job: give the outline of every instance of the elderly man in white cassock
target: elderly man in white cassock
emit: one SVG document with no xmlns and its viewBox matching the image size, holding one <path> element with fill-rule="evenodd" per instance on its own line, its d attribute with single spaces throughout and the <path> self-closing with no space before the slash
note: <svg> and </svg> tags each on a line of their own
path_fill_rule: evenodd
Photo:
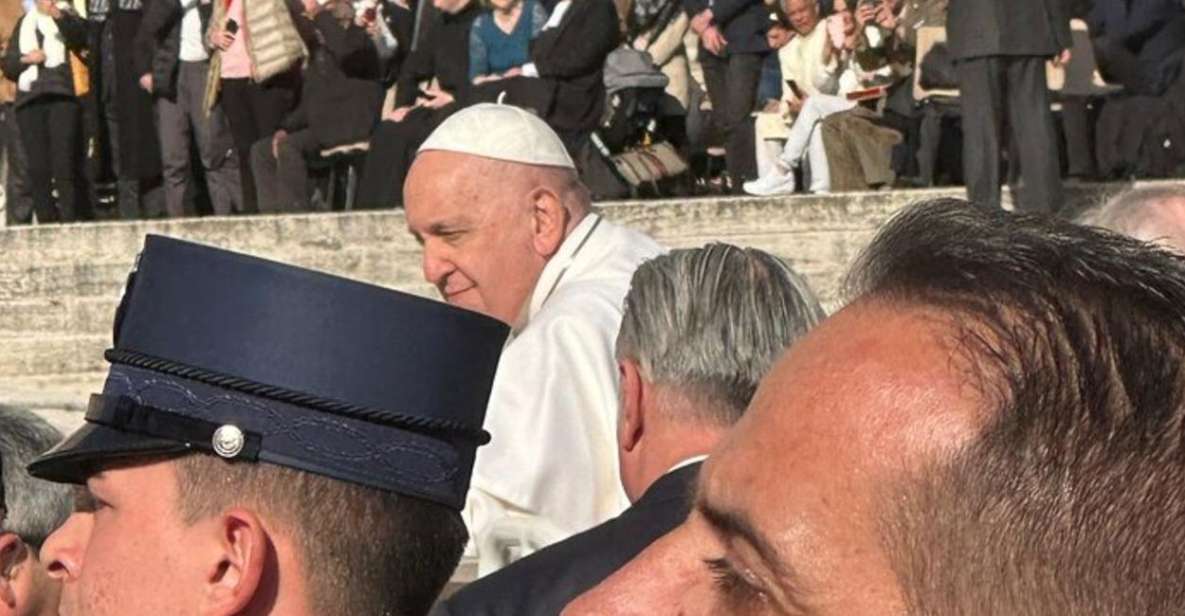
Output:
<svg viewBox="0 0 1185 616">
<path fill-rule="evenodd" d="M 476 539 L 483 575 L 507 561 L 498 539 L 521 534 L 525 548 L 540 547 L 591 527 L 619 513 L 629 503 L 619 486 L 615 444 L 615 413 L 618 403 L 618 377 L 613 348 L 631 275 L 640 263 L 663 252 L 651 238 L 607 221 L 591 207 L 590 196 L 560 138 L 542 120 L 515 106 L 483 104 L 459 112 L 443 123 L 420 148 L 403 191 L 408 228 L 423 247 L 423 273 L 449 303 L 493 316 L 512 325 L 513 333 L 501 359 L 485 419 L 492 443 L 479 449 L 465 516 Z"/>
</svg>

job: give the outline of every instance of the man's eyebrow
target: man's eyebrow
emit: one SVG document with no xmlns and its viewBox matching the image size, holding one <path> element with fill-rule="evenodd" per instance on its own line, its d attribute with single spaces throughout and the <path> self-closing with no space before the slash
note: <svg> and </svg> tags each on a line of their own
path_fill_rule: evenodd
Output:
<svg viewBox="0 0 1185 616">
<path fill-rule="evenodd" d="M 695 503 L 695 510 L 705 519 L 715 532 L 725 537 L 738 536 L 750 544 L 777 578 L 776 582 L 783 594 L 782 599 L 794 614 L 813 614 L 804 598 L 803 586 L 798 575 L 791 566 L 781 560 L 772 544 L 755 526 L 743 512 L 725 508 L 715 504 L 705 497 L 702 488 L 698 491 Z"/>
<path fill-rule="evenodd" d="M 787 573 L 772 544 L 752 523 L 744 513 L 715 505 L 706 498 L 701 491 L 696 500 L 695 508 L 716 531 L 725 536 L 739 536 L 752 545 L 759 555 L 771 568 L 779 576 Z"/>
</svg>

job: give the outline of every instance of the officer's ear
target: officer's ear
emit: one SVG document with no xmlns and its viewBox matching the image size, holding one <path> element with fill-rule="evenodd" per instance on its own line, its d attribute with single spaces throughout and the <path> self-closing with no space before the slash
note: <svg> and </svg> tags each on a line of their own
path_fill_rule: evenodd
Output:
<svg viewBox="0 0 1185 616">
<path fill-rule="evenodd" d="M 205 599 L 201 614 L 205 616 L 228 616 L 243 613 L 262 592 L 264 573 L 269 564 L 270 540 L 260 520 L 253 512 L 240 508 L 234 508 L 220 515 L 217 524 L 219 557 L 207 574 Z"/>
<path fill-rule="evenodd" d="M 15 609 L 16 597 L 14 582 L 19 568 L 31 552 L 21 539 L 14 533 L 6 532 L 0 534 L 0 612 L 11 613 Z"/>
</svg>

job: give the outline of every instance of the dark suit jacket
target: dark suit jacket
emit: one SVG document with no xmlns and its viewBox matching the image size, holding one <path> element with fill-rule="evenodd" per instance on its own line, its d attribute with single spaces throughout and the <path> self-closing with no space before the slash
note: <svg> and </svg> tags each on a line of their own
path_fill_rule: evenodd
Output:
<svg viewBox="0 0 1185 616">
<path fill-rule="evenodd" d="M 437 10 L 427 1 L 425 8 L 431 12 L 425 16 L 427 21 L 417 47 L 402 65 L 396 92 L 396 107 L 410 106 L 416 101 L 419 82 L 436 79 L 442 89 L 453 94 L 457 101 L 465 100 L 470 86 L 468 75 L 468 45 L 472 22 L 481 11 L 477 2 L 472 2 L 458 14 L 448 14 Z"/>
<path fill-rule="evenodd" d="M 542 116 L 556 131 L 590 131 L 599 123 L 606 95 L 603 83 L 603 69 L 607 56 L 621 42 L 617 13 L 612 0 L 574 0 L 557 27 L 542 31 L 531 44 L 530 56 L 539 73 L 538 85 L 542 99 L 532 106 L 542 110 Z"/>
<path fill-rule="evenodd" d="M 771 23 L 769 10 L 761 0 L 714 0 L 712 6 L 714 24 L 719 28 L 728 42 L 727 49 L 728 53 L 765 53 L 770 51 L 765 35 Z M 693 18 L 708 7 L 708 0 L 683 0 L 684 10 Z"/>
<path fill-rule="evenodd" d="M 135 50 L 134 56 L 136 76 L 151 73 L 153 77 L 154 96 L 172 99 L 176 97 L 176 80 L 180 50 L 180 31 L 183 14 L 180 4 L 177 0 L 143 0 L 143 16 L 134 40 Z M 205 32 L 211 11 L 210 5 L 199 4 L 198 9 L 202 24 L 202 32 Z"/>
<path fill-rule="evenodd" d="M 525 558 L 496 573 L 476 581 L 436 607 L 431 616 L 557 616 L 568 603 L 618 570 L 649 545 L 685 520 L 689 510 L 691 492 L 701 465 L 696 463 L 667 474 L 654 483 L 636 503 L 616 518 Z"/>
<path fill-rule="evenodd" d="M 950 0 L 947 23 L 948 47 L 955 60 L 995 56 L 1029 56 L 1050 57 L 1072 46 L 1068 9 L 1065 0 Z"/>
</svg>

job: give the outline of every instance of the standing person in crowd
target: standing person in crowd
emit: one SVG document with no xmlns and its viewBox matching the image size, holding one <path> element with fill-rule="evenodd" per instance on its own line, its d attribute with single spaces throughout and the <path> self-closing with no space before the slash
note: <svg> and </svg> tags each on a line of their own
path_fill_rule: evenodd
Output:
<svg viewBox="0 0 1185 616">
<path fill-rule="evenodd" d="M 215 0 L 210 26 L 207 32 L 208 43 L 214 48 L 209 78 L 205 91 L 204 108 L 208 111 L 220 102 L 227 118 L 240 166 L 244 213 L 258 213 L 257 188 L 250 162 L 252 146 L 261 139 L 274 135 L 284 117 L 297 103 L 301 80 L 301 63 L 306 55 L 306 47 L 295 24 L 304 8 L 298 0 Z M 252 36 L 252 27 L 257 27 L 261 30 Z"/>
<path fill-rule="evenodd" d="M 856 298 L 790 349 L 764 380 L 745 416 L 703 466 L 692 516 L 598 588 L 567 609 L 567 616 L 815 614 L 821 616 L 862 614 L 1063 616 L 1068 614 L 1165 615 L 1179 613 L 1185 591 L 1178 582 L 1185 554 L 1185 321 L 1185 259 L 1126 238 L 1043 217 L 1021 216 L 960 201 L 939 201 L 912 207 L 881 230 L 849 279 Z"/>
<path fill-rule="evenodd" d="M 699 56 L 713 110 L 711 120 L 715 132 L 725 143 L 727 168 L 734 192 L 739 193 L 743 182 L 757 177 L 757 170 L 746 124 L 757 103 L 757 93 L 763 61 L 770 50 L 765 34 L 770 25 L 768 11 L 761 0 L 684 0 L 684 6 L 691 19 L 690 27 L 700 38 Z"/>
<path fill-rule="evenodd" d="M 209 13 L 201 9 L 199 0 L 143 0 L 145 4 L 143 18 L 136 43 L 141 86 L 155 97 L 164 172 L 165 209 L 170 218 L 197 214 L 186 207 L 186 193 L 194 179 L 191 167 L 191 151 L 197 149 L 214 214 L 225 217 L 241 209 L 242 189 L 239 164 L 221 104 L 217 104 L 207 113 L 203 107 L 205 87 L 210 71 L 209 53 L 206 48 L 204 32 Z"/>
<path fill-rule="evenodd" d="M 505 525 L 528 524 L 539 544 L 547 544 L 592 527 L 619 513 L 627 503 L 619 483 L 613 433 L 618 402 L 618 380 L 613 348 L 631 275 L 639 264 L 662 251 L 649 237 L 609 222 L 592 211 L 588 189 L 581 183 L 569 153 L 559 136 L 538 117 L 510 105 L 481 104 L 463 110 L 442 124 L 423 145 L 407 181 L 405 196 L 408 230 L 422 243 L 424 275 L 448 303 L 476 310 L 513 325 L 513 338 L 504 351 L 485 420 L 498 439 L 479 453 L 465 514 L 478 542 L 479 556 L 489 562 L 499 556 L 481 547 Z"/>
<path fill-rule="evenodd" d="M 164 195 L 159 184 L 162 173 L 161 151 L 152 94 L 141 85 L 143 58 L 137 57 L 141 50 L 136 43 L 143 15 L 143 0 L 89 0 L 88 19 L 92 22 L 91 73 L 99 120 L 105 127 L 112 169 L 116 177 L 117 189 L 117 203 L 121 218 L 125 220 L 161 217 L 164 213 Z"/>
<path fill-rule="evenodd" d="M 53 579 L 40 560 L 38 553 L 47 537 L 72 514 L 71 488 L 37 480 L 25 468 L 34 458 L 58 443 L 63 436 L 45 421 L 27 410 L 0 406 L 0 468 L 3 478 L 0 488 L 0 616 L 58 616 L 60 583 Z"/>
<path fill-rule="evenodd" d="M 762 377 L 785 350 L 825 317 L 811 289 L 785 262 L 765 252 L 716 243 L 699 249 L 677 250 L 644 263 L 634 274 L 615 351 L 623 386 L 617 421 L 617 440 L 622 482 L 633 505 L 619 517 L 532 555 L 469 585 L 438 607 L 436 616 L 557 616 L 569 601 L 599 583 L 651 543 L 687 519 L 691 496 L 702 461 L 743 414 Z"/>
<path fill-rule="evenodd" d="M 35 212 L 39 223 L 68 222 L 75 220 L 77 208 L 77 154 L 79 146 L 80 110 L 76 92 L 76 72 L 70 54 L 85 47 L 86 25 L 67 3 L 50 0 L 37 0 L 31 10 L 17 22 L 4 57 L 3 72 L 18 83 L 15 105 L 20 134 L 28 159 Z"/>
<path fill-rule="evenodd" d="M 16 81 L 0 76 L 0 155 L 3 161 L 6 226 L 26 225 L 32 222 L 34 210 L 32 196 L 29 189 L 27 158 L 21 140 L 14 107 L 17 90 Z M 12 41 L 11 37 L 19 20 L 24 13 L 23 0 L 0 0 L 0 58 Z"/>
<path fill-rule="evenodd" d="M 836 94 L 817 93 L 801 102 L 799 111 L 780 156 L 766 176 L 745 184 L 744 191 L 756 195 L 788 194 L 797 191 L 797 180 L 794 171 L 806 156 L 809 163 L 811 193 L 826 193 L 831 191 L 831 174 L 820 123 L 828 117 L 854 109 L 859 103 L 848 95 L 866 88 L 887 87 L 897 82 L 910 68 L 899 55 L 894 34 L 895 16 L 890 2 L 874 3 L 836 0 L 836 13 L 829 17 L 823 49 L 823 79 Z"/>
<path fill-rule="evenodd" d="M 1061 208 L 1063 197 L 1058 145 L 1046 75 L 1046 61 L 1053 57 L 1058 64 L 1069 63 L 1072 43 L 1066 0 L 951 0 L 947 24 L 949 48 L 958 73 L 964 137 L 964 175 L 970 201 L 997 207 L 1001 205 L 1001 155 L 1007 125 L 1009 141 L 1019 160 L 1010 160 L 1009 165 L 1019 165 L 1024 184 L 1016 204 L 1020 210 L 1054 212 Z"/>
<path fill-rule="evenodd" d="M 481 10 L 475 0 L 422 0 L 423 10 L 432 9 L 416 47 L 404 64 L 397 84 L 394 109 L 384 114 L 370 141 L 370 148 L 360 180 L 356 199 L 361 208 L 393 207 L 401 204 L 404 182 L 418 148 L 437 126 L 462 107 L 461 101 L 467 100 L 471 84 L 468 74 L 469 44 L 473 22 Z"/>
<path fill-rule="evenodd" d="M 311 207 L 308 180 L 308 161 L 318 158 L 321 150 L 366 140 L 370 136 L 382 104 L 379 57 L 373 40 L 364 28 L 354 23 L 355 15 L 349 0 L 330 0 L 323 4 L 315 0 L 304 0 L 305 14 L 302 30 L 307 29 L 310 59 L 303 72 L 300 103 L 282 122 L 275 133 L 256 142 L 252 149 L 252 167 L 255 178 L 259 210 L 264 213 L 309 211 Z"/>
<path fill-rule="evenodd" d="M 521 67 L 528 62 L 530 43 L 543 27 L 549 17 L 541 0 L 487 0 L 488 8 L 473 21 L 469 42 L 469 65 L 468 69 L 470 81 L 475 85 L 521 74 Z"/>
<path fill-rule="evenodd" d="M 40 479 L 80 485 L 87 503 L 47 539 L 40 553 L 52 576 L 62 583 L 61 616 L 297 616 L 376 615 L 425 616 L 459 562 L 467 537 L 461 514 L 476 447 L 490 439 L 481 422 L 507 327 L 482 315 L 367 284 L 164 237 L 149 235 L 117 315 L 114 347 L 105 355 L 112 363 L 102 394 L 92 395 L 85 423 L 63 442 L 33 462 L 28 471 Z"/>
</svg>

